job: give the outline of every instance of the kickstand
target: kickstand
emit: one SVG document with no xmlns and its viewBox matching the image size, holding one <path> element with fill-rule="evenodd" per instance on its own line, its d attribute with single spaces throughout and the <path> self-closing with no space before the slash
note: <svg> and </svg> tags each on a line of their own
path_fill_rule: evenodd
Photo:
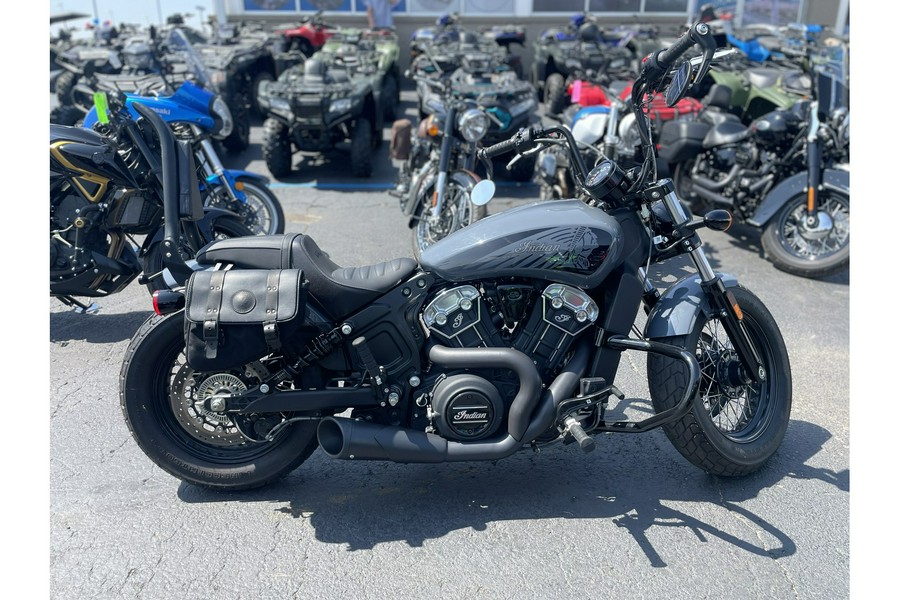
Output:
<svg viewBox="0 0 900 600">
<path fill-rule="evenodd" d="M 66 305 L 74 307 L 74 312 L 81 314 L 93 314 L 99 311 L 101 307 L 97 304 L 92 302 L 89 306 L 69 296 L 59 296 L 58 299 Z"/>
</svg>

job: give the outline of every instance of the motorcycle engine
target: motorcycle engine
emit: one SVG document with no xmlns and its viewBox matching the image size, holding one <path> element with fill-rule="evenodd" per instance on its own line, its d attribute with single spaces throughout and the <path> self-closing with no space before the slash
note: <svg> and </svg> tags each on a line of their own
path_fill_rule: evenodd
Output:
<svg viewBox="0 0 900 600">
<path fill-rule="evenodd" d="M 426 306 L 422 314 L 422 320 L 432 341 L 446 346 L 464 348 L 489 347 L 511 347 L 531 357 L 543 381 L 552 378 L 561 366 L 576 336 L 592 325 L 599 316 L 599 306 L 584 292 L 572 286 L 555 283 L 541 289 L 527 283 L 506 282 L 486 284 L 481 290 L 469 284 L 444 290 Z M 476 364 L 464 373 L 438 376 L 430 394 L 429 418 L 439 434 L 449 439 L 464 441 L 480 440 L 493 435 L 502 425 L 518 387 L 517 381 L 511 373 L 493 369 L 479 369 Z"/>
<path fill-rule="evenodd" d="M 63 196 L 58 202 L 51 202 L 50 227 L 50 273 L 65 271 L 67 275 L 71 270 L 77 270 L 75 258 L 76 233 L 80 231 L 82 237 L 81 247 L 95 249 L 106 255 L 109 243 L 106 237 L 98 228 L 90 227 L 89 221 L 85 221 L 83 215 L 87 214 L 86 208 L 92 205 L 74 192 Z"/>
</svg>

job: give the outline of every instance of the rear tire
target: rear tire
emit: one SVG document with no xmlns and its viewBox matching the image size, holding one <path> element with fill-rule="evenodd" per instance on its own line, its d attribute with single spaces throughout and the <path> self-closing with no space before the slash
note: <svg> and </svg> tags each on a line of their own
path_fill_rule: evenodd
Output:
<svg viewBox="0 0 900 600">
<path fill-rule="evenodd" d="M 821 231 L 812 231 L 805 225 L 804 218 L 806 214 L 806 197 L 802 194 L 794 197 L 786 203 L 767 225 L 761 237 L 761 242 L 767 258 L 780 270 L 796 275 L 809 278 L 825 277 L 845 270 L 849 267 L 850 257 L 849 237 L 850 219 L 849 196 L 830 190 L 823 190 L 819 193 L 820 213 L 831 222 L 831 228 Z"/>
<path fill-rule="evenodd" d="M 370 122 L 365 117 L 361 117 L 356 122 L 351 134 L 351 168 L 352 172 L 355 177 L 366 178 L 371 177 L 373 169 L 372 160 L 373 143 L 372 134 L 372 128 Z"/>
<path fill-rule="evenodd" d="M 268 118 L 264 123 L 262 153 L 268 169 L 272 176 L 279 179 L 289 176 L 292 171 L 292 144 L 287 126 L 274 118 Z"/>
<path fill-rule="evenodd" d="M 317 447 L 316 421 L 301 421 L 288 426 L 275 436 L 274 441 L 257 443 L 247 441 L 237 431 L 231 418 L 198 408 L 195 402 L 200 395 L 203 383 L 218 374 L 245 387 L 258 383 L 241 369 L 220 374 L 200 373 L 191 370 L 185 361 L 184 313 L 180 312 L 165 317 L 153 316 L 142 325 L 128 347 L 120 373 L 120 403 L 127 426 L 141 450 L 158 466 L 178 479 L 197 486 L 223 491 L 245 490 L 267 485 L 288 474 L 308 458 Z"/>
<path fill-rule="evenodd" d="M 759 469 L 775 452 L 783 440 L 789 423 L 792 400 L 792 381 L 788 354 L 780 331 L 773 317 L 763 303 L 744 287 L 730 287 L 744 314 L 743 323 L 760 356 L 768 377 L 760 384 L 739 384 L 728 380 L 729 367 L 734 365 L 736 358 L 730 342 L 717 318 L 708 319 L 700 317 L 689 335 L 654 340 L 680 347 L 695 354 L 701 369 L 700 391 L 692 403 L 691 411 L 680 420 L 663 425 L 663 430 L 676 449 L 692 463 L 710 474 L 724 476 L 746 475 Z M 650 353 L 647 359 L 648 382 L 654 409 L 658 413 L 673 407 L 679 402 L 687 385 L 687 368 L 680 361 Z"/>
</svg>

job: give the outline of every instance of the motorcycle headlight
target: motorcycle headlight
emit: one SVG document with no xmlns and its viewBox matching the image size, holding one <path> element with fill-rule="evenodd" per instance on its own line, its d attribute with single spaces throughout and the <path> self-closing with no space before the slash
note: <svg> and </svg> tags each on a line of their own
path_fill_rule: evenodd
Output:
<svg viewBox="0 0 900 600">
<path fill-rule="evenodd" d="M 460 115 L 457 124 L 459 130 L 464 139 L 469 142 L 476 142 L 482 139 L 487 132 L 490 125 L 490 122 L 487 115 L 481 110 L 473 108 L 467 110 Z"/>
<path fill-rule="evenodd" d="M 229 136 L 233 129 L 233 121 L 231 113 L 226 103 L 220 96 L 216 96 L 212 103 L 211 111 L 216 125 L 215 137 L 221 138 L 225 138 Z"/>
<path fill-rule="evenodd" d="M 352 100 L 349 98 L 342 98 L 337 100 L 332 101 L 329 107 L 329 113 L 340 113 L 348 111 L 352 106 Z"/>
<path fill-rule="evenodd" d="M 536 104 L 534 98 L 528 98 L 510 106 L 509 111 L 512 117 L 515 118 L 535 108 Z"/>
</svg>

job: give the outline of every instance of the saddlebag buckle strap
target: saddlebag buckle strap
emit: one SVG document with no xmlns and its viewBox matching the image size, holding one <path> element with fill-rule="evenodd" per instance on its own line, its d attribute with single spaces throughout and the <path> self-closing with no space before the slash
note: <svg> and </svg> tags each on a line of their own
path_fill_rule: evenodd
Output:
<svg viewBox="0 0 900 600">
<path fill-rule="evenodd" d="M 276 320 L 278 309 L 279 293 L 279 279 L 280 271 L 273 270 L 268 272 L 266 290 L 266 319 L 263 323 L 263 331 L 266 342 L 271 351 L 277 351 L 281 347 Z"/>
<path fill-rule="evenodd" d="M 219 337 L 219 331 L 218 324 L 221 307 L 223 284 L 224 286 L 224 271 L 216 271 L 211 274 L 209 285 L 209 292 L 206 304 L 206 317 L 203 321 L 203 337 L 205 345 L 205 353 L 208 358 L 215 358 L 217 349 Z"/>
</svg>

